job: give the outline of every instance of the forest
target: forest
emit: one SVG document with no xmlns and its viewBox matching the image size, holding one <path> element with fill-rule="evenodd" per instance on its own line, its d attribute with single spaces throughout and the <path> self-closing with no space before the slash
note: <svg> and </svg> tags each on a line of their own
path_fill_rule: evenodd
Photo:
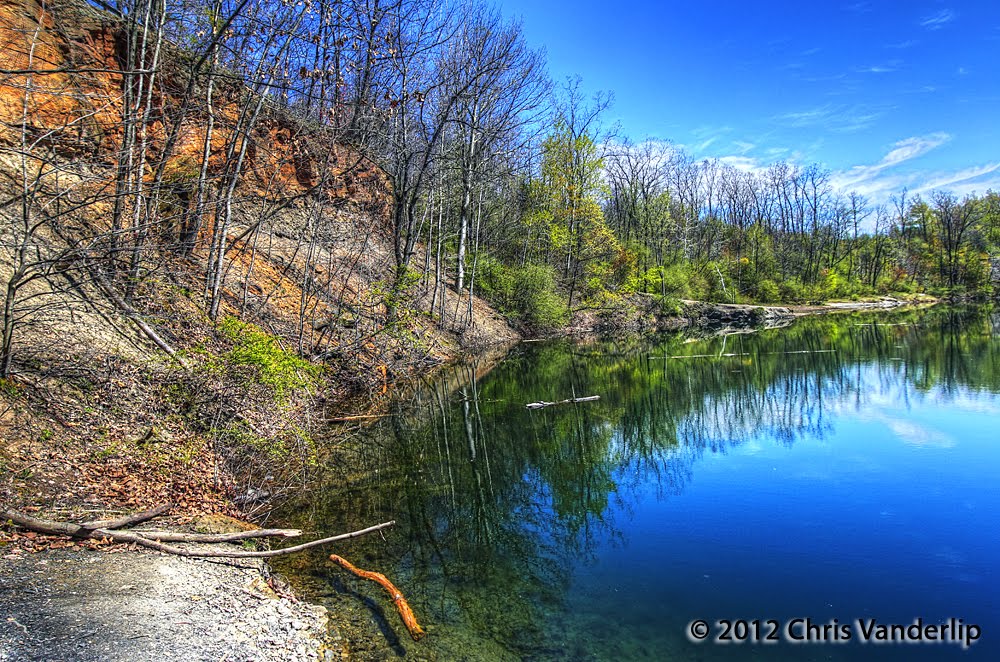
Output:
<svg viewBox="0 0 1000 662">
<path fill-rule="evenodd" d="M 428 0 L 126 0 L 36 0 L 4 5 L 3 132 L 3 314 L 0 377 L 11 374 L 19 330 L 43 313 L 52 292 L 84 297 L 84 283 L 136 321 L 157 311 L 150 291 L 177 286 L 214 322 L 231 313 L 256 324 L 270 324 L 252 275 L 267 264 L 297 283 L 294 321 L 271 329 L 294 344 L 297 355 L 321 359 L 332 338 L 348 329 L 360 343 L 362 327 L 382 329 L 412 318 L 415 298 L 425 299 L 422 312 L 457 329 L 474 325 L 473 294 L 482 296 L 517 326 L 536 331 L 559 328 L 583 310 L 612 321 L 642 301 L 669 314 L 683 298 L 728 302 L 793 302 L 919 291 L 958 297 L 985 297 L 995 292 L 1000 252 L 1000 197 L 993 190 L 961 199 L 947 191 L 900 192 L 885 204 L 836 188 L 821 164 L 778 162 L 759 172 L 742 170 L 717 160 L 697 160 L 668 142 L 631 140 L 607 124 L 612 95 L 585 96 L 579 80 L 550 81 L 543 53 L 528 47 L 521 26 L 487 3 L 445 3 Z M 384 248 L 365 293 L 352 279 Z M 168 351 L 168 340 L 147 324 L 144 333 Z M 287 252 L 274 263 L 275 246 L 285 240 Z"/>
<path fill-rule="evenodd" d="M 529 44 L 523 26 L 486 0 L 0 0 L 0 512 L 41 514 L 64 528 L 3 525 L 0 544 L 47 550 L 53 530 L 101 546 L 105 532 L 167 511 L 184 521 L 209 512 L 262 523 L 291 507 L 320 518 L 308 531 L 339 525 L 334 508 L 365 518 L 351 536 L 399 524 L 405 534 L 373 543 L 404 560 L 403 546 L 444 559 L 436 540 L 409 534 L 423 528 L 485 565 L 462 581 L 489 598 L 468 612 L 514 643 L 546 645 L 534 601 L 497 599 L 495 586 L 549 588 L 566 576 L 559 563 L 591 548 L 570 545 L 548 574 L 532 571 L 546 562 L 544 535 L 573 544 L 612 531 L 601 519 L 617 495 L 619 471 L 663 473 L 665 492 L 681 492 L 695 458 L 733 448 L 764 428 L 781 440 L 823 438 L 828 399 L 860 401 L 867 391 L 851 355 L 890 365 L 876 374 L 893 385 L 923 375 L 915 389 L 995 388 L 995 360 L 983 354 L 997 317 L 972 313 L 975 334 L 961 336 L 958 317 L 913 316 L 888 325 L 819 318 L 781 332 L 698 342 L 679 335 L 654 337 L 660 361 L 636 349 L 695 309 L 735 310 L 714 304 L 790 304 L 923 295 L 967 303 L 1000 296 L 1000 192 L 900 191 L 883 201 L 840 188 L 826 165 L 781 161 L 743 170 L 722 159 L 699 159 L 672 142 L 624 134 L 615 124 L 613 91 L 591 94 L 580 79 L 552 80 L 543 50 Z M 117 582 L 108 609 L 118 623 L 125 590 L 145 600 L 158 579 Z M 416 384 L 446 363 L 440 389 Z M 75 647 L 101 629 L 76 637 L 68 627 L 56 633 Z M 532 399 L 575 404 L 531 413 Z M 407 470 L 396 475 L 375 466 L 398 457 Z M 198 643 L 175 626 L 183 616 L 149 618 Z M 29 629 L 13 617 L 0 622 L 18 637 Z M 416 587 L 418 563 L 395 576 Z M 337 495 L 321 490 L 320 475 L 336 478 Z M 510 381 L 478 381 L 495 366 Z M 366 611 L 375 602 L 337 588 Z M 71 623 L 98 624 L 81 608 Z M 99 521 L 93 513 L 139 514 Z M 615 337 L 597 346 L 591 331 Z"/>
</svg>

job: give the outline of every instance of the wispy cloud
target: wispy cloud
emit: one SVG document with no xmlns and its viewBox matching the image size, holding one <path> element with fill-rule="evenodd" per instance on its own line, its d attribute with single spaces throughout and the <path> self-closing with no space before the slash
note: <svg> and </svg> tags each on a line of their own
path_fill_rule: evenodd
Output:
<svg viewBox="0 0 1000 662">
<path fill-rule="evenodd" d="M 859 73 L 872 73 L 876 74 L 896 72 L 896 67 L 887 65 L 875 65 L 873 66 L 865 67 L 855 70 Z"/>
<path fill-rule="evenodd" d="M 699 144 L 692 147 L 692 150 L 697 153 L 703 152 L 707 150 L 710 146 L 716 142 L 720 138 L 717 136 L 713 136 L 703 141 Z"/>
<path fill-rule="evenodd" d="M 755 158 L 747 156 L 733 155 L 717 158 L 720 163 L 731 166 L 743 172 L 757 172 L 766 168 Z"/>
<path fill-rule="evenodd" d="M 944 9 L 925 17 L 920 21 L 920 25 L 926 29 L 931 30 L 937 30 L 952 22 L 955 18 L 955 12 L 950 9 Z"/>
<path fill-rule="evenodd" d="M 912 137 L 896 142 L 893 147 L 876 167 L 880 169 L 888 168 L 918 157 L 944 144 L 950 140 L 951 136 L 944 132 L 937 132 L 924 136 Z"/>
<path fill-rule="evenodd" d="M 872 73 L 877 74 L 888 73 L 897 71 L 904 62 L 904 60 L 900 58 L 893 58 L 886 62 L 859 68 L 855 70 L 858 73 Z"/>
<path fill-rule="evenodd" d="M 834 111 L 830 105 L 824 106 L 802 111 L 790 112 L 779 115 L 775 117 L 776 120 L 794 128 L 806 127 L 824 122 L 828 120 L 833 116 Z"/>
<path fill-rule="evenodd" d="M 893 50 L 901 50 L 908 49 L 918 44 L 919 42 L 913 39 L 886 45 L 885 48 Z"/>
<path fill-rule="evenodd" d="M 913 189 L 913 193 L 921 193 L 941 189 L 949 189 L 959 195 L 963 195 L 975 191 L 985 192 L 984 186 L 988 188 L 995 186 L 994 182 L 984 180 L 985 176 L 1000 171 L 1000 163 L 990 163 L 985 165 L 971 167 L 951 173 L 938 173 L 933 175 L 918 187 Z"/>
<path fill-rule="evenodd" d="M 897 167 L 913 161 L 948 142 L 952 138 L 949 134 L 941 132 L 922 136 L 912 137 L 897 142 L 878 163 L 858 166 L 832 173 L 831 182 L 835 188 L 843 192 L 854 191 L 866 196 L 876 203 L 885 202 L 905 188 L 914 194 L 922 194 L 937 190 L 948 190 L 960 196 L 1000 189 L 1000 162 L 988 163 L 952 171 L 932 171 L 917 169 L 901 169 Z"/>
<path fill-rule="evenodd" d="M 866 13 L 872 11 L 872 3 L 867 1 L 859 1 L 846 5 L 844 8 L 846 11 L 856 13 Z"/>
<path fill-rule="evenodd" d="M 849 106 L 840 104 L 828 104 L 814 108 L 781 114 L 772 118 L 777 122 L 789 128 L 811 128 L 816 127 L 837 133 L 851 133 L 868 128 L 877 120 L 885 114 L 884 110 L 858 105 Z"/>
<path fill-rule="evenodd" d="M 904 187 L 912 187 L 911 175 L 890 174 L 886 172 L 908 161 L 915 159 L 948 142 L 952 137 L 943 131 L 927 135 L 911 137 L 896 142 L 881 160 L 876 164 L 860 165 L 832 174 L 832 182 L 834 187 L 843 191 L 855 191 L 874 198 L 887 197 Z"/>
<path fill-rule="evenodd" d="M 690 135 L 693 140 L 689 142 L 680 143 L 676 145 L 677 148 L 686 151 L 696 157 L 701 157 L 724 136 L 733 132 L 732 126 L 719 126 L 703 125 L 690 130 Z"/>
</svg>

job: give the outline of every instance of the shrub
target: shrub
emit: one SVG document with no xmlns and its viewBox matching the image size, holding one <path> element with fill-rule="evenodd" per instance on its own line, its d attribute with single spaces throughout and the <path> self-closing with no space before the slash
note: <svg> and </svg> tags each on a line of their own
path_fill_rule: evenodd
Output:
<svg viewBox="0 0 1000 662">
<path fill-rule="evenodd" d="M 479 294 L 485 298 L 493 307 L 517 324 L 538 331 L 554 329 L 563 325 L 568 321 L 569 311 L 563 296 L 556 289 L 555 271 L 550 267 L 543 265 L 528 265 L 521 267 L 511 267 L 490 256 L 480 254 L 475 277 Z"/>
<path fill-rule="evenodd" d="M 254 325 L 240 320 L 234 317 L 227 317 L 218 325 L 221 333 L 235 345 L 223 358 L 231 365 L 249 367 L 254 371 L 257 381 L 273 389 L 276 395 L 284 398 L 292 389 L 304 387 L 319 374 L 319 367 L 282 348 L 276 338 L 264 332 Z"/>
<path fill-rule="evenodd" d="M 757 300 L 764 303 L 774 303 L 781 301 L 781 293 L 777 284 L 772 280 L 768 279 L 764 279 L 757 284 Z"/>
<path fill-rule="evenodd" d="M 569 316 L 567 304 L 555 290 L 555 275 L 552 267 L 540 265 L 528 265 L 514 271 L 514 306 L 522 321 L 529 327 L 536 330 L 547 330 L 557 328 L 565 324 Z"/>
<path fill-rule="evenodd" d="M 778 287 L 781 301 L 790 303 L 803 301 L 809 298 L 805 287 L 798 278 L 792 277 L 781 282 Z"/>
<path fill-rule="evenodd" d="M 475 276 L 475 283 L 480 295 L 502 314 L 509 316 L 514 313 L 514 295 L 516 279 L 512 269 L 508 267 L 498 260 L 488 255 L 480 254 L 477 262 Z"/>
</svg>

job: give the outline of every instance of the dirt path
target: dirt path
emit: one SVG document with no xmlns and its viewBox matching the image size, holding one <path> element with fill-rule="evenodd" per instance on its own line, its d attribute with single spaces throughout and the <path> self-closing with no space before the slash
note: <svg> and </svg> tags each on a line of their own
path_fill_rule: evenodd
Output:
<svg viewBox="0 0 1000 662">
<path fill-rule="evenodd" d="M 339 660 L 342 656 L 337 634 L 328 634 L 326 609 L 274 596 L 264 581 L 265 566 L 252 560 L 197 560 L 144 552 L 113 553 L 77 550 L 59 550 L 32 554 L 8 554 L 0 558 L 0 661 L 26 660 L 77 661 L 248 661 Z"/>
</svg>

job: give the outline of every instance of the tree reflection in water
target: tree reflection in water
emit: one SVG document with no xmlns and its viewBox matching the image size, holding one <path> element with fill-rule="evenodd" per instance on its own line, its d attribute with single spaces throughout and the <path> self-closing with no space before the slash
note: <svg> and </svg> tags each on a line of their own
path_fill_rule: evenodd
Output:
<svg viewBox="0 0 1000 662">
<path fill-rule="evenodd" d="M 768 438 L 789 446 L 804 438 L 821 439 L 832 431 L 832 411 L 863 407 L 874 393 L 890 393 L 914 406 L 933 388 L 936 395 L 1000 392 L 1000 349 L 994 339 L 999 317 L 983 309 L 941 309 L 887 315 L 841 315 L 799 320 L 789 328 L 691 341 L 680 335 L 663 336 L 651 343 L 618 341 L 577 344 L 565 341 L 520 346 L 488 375 L 477 361 L 450 367 L 393 404 L 392 417 L 340 445 L 307 502 L 293 505 L 307 528 L 339 532 L 394 518 L 399 525 L 382 540 L 360 540 L 338 551 L 356 563 L 392 575 L 432 634 L 422 643 L 351 637 L 355 655 L 376 659 L 412 648 L 415 653 L 443 659 L 558 656 L 567 652 L 551 649 L 545 626 L 551 614 L 574 609 L 564 601 L 573 566 L 591 555 L 597 542 L 627 539 L 627 524 L 614 519 L 628 514 L 638 489 L 654 489 L 661 500 L 684 490 L 705 453 L 725 453 L 751 439 Z M 319 553 L 290 563 L 301 580 L 311 576 L 315 586 L 346 587 Z M 597 394 L 600 401 L 528 411 L 524 403 Z M 372 617 L 393 620 L 373 603 L 354 616 L 363 631 Z M 341 610 L 357 609 L 357 599 L 326 590 Z"/>
</svg>

